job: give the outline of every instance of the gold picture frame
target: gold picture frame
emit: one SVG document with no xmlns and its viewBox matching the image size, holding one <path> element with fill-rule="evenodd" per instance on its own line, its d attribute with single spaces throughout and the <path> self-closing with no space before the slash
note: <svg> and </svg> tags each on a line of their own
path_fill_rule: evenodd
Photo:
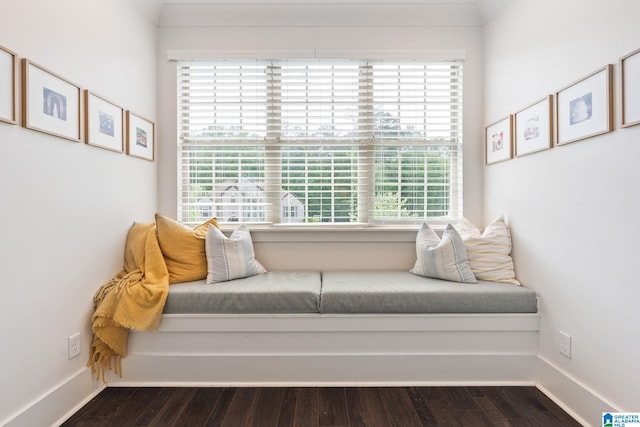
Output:
<svg viewBox="0 0 640 427">
<path fill-rule="evenodd" d="M 85 142 L 89 145 L 121 153 L 124 153 L 124 148 L 125 128 L 124 124 L 125 116 L 125 110 L 121 107 L 99 96 L 88 90 L 85 90 Z"/>
<path fill-rule="evenodd" d="M 515 156 L 519 157 L 548 149 L 553 146 L 553 96 L 549 95 L 518 112 L 514 115 L 514 126 L 515 142 L 514 146 Z"/>
<path fill-rule="evenodd" d="M 563 145 L 613 131 L 613 113 L 612 94 L 613 90 L 612 65 L 608 64 L 594 72 L 561 90 L 555 93 L 556 145 Z"/>
<path fill-rule="evenodd" d="M 155 126 L 153 122 L 138 115 L 128 110 L 126 114 L 127 155 L 150 161 L 154 161 L 155 143 Z"/>
<path fill-rule="evenodd" d="M 17 55 L 10 50 L 0 46 L 0 122 L 15 124 L 17 123 L 16 100 L 16 75 Z"/>
<path fill-rule="evenodd" d="M 22 101 L 23 127 L 80 143 L 82 139 L 82 103 L 81 88 L 62 77 L 26 59 L 22 59 Z"/>
<path fill-rule="evenodd" d="M 486 165 L 490 165 L 496 163 L 512 159 L 513 157 L 513 114 L 498 121 L 485 127 L 485 155 Z"/>
<path fill-rule="evenodd" d="M 620 74 L 621 96 L 621 127 L 628 127 L 640 124 L 640 49 L 623 56 L 619 62 Z"/>
</svg>

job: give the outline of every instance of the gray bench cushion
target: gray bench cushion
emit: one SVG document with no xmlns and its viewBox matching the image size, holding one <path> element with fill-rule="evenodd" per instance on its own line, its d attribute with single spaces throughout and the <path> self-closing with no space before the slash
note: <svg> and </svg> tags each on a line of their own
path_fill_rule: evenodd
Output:
<svg viewBox="0 0 640 427">
<path fill-rule="evenodd" d="M 524 313 L 537 312 L 536 295 L 532 290 L 510 284 L 480 281 L 476 284 L 452 282 L 418 276 L 402 271 L 351 272 L 324 272 L 322 276 L 322 290 L 320 306 L 320 313 Z"/>
<path fill-rule="evenodd" d="M 207 285 L 204 280 L 170 285 L 167 300 L 163 312 L 167 314 L 216 313 L 318 313 L 321 283 L 321 276 L 319 272 L 268 272 L 268 273 L 241 279 Z"/>
</svg>

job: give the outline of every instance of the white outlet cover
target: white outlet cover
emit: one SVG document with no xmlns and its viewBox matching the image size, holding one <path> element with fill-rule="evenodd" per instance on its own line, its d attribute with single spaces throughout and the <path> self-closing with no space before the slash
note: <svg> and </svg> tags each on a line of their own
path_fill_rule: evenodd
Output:
<svg viewBox="0 0 640 427">
<path fill-rule="evenodd" d="M 69 360 L 78 356 L 81 352 L 80 332 L 69 337 L 68 338 L 68 358 Z"/>
<path fill-rule="evenodd" d="M 570 359 L 571 357 L 571 336 L 568 334 L 564 332 L 560 331 L 559 336 L 560 349 L 560 353 Z"/>
</svg>

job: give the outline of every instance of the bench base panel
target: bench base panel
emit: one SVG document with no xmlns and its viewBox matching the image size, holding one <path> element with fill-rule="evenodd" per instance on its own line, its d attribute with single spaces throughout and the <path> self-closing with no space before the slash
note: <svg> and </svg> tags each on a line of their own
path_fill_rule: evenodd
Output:
<svg viewBox="0 0 640 427">
<path fill-rule="evenodd" d="M 124 370 L 124 378 L 109 383 L 114 386 L 198 386 L 233 387 L 249 386 L 254 387 L 353 386 L 466 385 L 535 385 L 536 356 L 527 355 L 358 355 L 340 356 L 336 355 L 318 356 L 301 355 L 211 356 L 147 356 L 128 357 Z"/>
<path fill-rule="evenodd" d="M 122 379 L 111 374 L 108 385 L 121 386 L 199 385 L 204 386 L 270 386 L 447 385 L 500 384 L 535 385 L 539 321 L 538 314 L 390 315 L 165 315 L 158 332 L 130 332 L 129 355 L 122 361 L 124 374 Z"/>
</svg>

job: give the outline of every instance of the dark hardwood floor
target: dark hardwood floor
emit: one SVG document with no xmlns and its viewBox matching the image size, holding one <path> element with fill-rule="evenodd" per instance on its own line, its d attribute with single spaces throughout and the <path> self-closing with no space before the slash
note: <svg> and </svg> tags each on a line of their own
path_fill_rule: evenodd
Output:
<svg viewBox="0 0 640 427">
<path fill-rule="evenodd" d="M 376 426 L 504 426 L 525 427 L 552 426 L 581 426 L 535 387 L 404 387 L 382 388 L 110 388 L 102 392 L 64 423 L 64 427 L 188 426 Z"/>
</svg>

